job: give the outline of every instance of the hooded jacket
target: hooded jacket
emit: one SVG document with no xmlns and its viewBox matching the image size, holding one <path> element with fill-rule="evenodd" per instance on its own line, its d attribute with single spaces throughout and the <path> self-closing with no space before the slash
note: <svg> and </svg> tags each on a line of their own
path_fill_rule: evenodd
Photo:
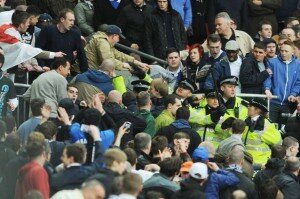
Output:
<svg viewBox="0 0 300 199">
<path fill-rule="evenodd" d="M 50 194 L 50 190 L 48 180 L 48 175 L 46 171 L 42 166 L 35 162 L 29 162 L 20 169 L 19 172 L 17 184 L 16 183 L 15 199 L 23 199 L 30 190 L 34 189 L 42 193 L 44 199 L 45 199 L 49 198 Z"/>
<path fill-rule="evenodd" d="M 187 121 L 183 119 L 178 119 L 180 120 L 175 120 L 174 122 L 167 126 L 160 128 L 157 133 L 156 136 L 158 136 L 158 135 L 167 137 L 169 143 L 172 143 L 174 135 L 178 132 L 183 132 L 189 135 L 190 137 L 190 144 L 188 149 L 187 152 L 191 155 L 194 150 L 194 149 L 198 147 L 201 142 L 201 138 L 199 134 L 194 130 L 191 127 Z"/>
<path fill-rule="evenodd" d="M 95 70 L 89 69 L 87 72 L 77 75 L 75 83 L 78 82 L 83 82 L 94 86 L 101 90 L 106 95 L 108 95 L 109 92 L 114 89 L 111 78 L 106 74 L 103 72 Z"/>
<path fill-rule="evenodd" d="M 270 90 L 272 94 L 278 96 L 278 98 L 270 100 L 272 104 L 273 103 L 282 105 L 286 105 L 288 100 L 287 100 L 290 95 L 297 97 L 300 92 L 300 66 L 299 68 L 300 63 L 299 62 L 295 56 L 292 56 L 291 62 L 287 62 L 282 59 L 280 55 L 275 58 L 269 59 L 269 68 L 273 71 L 273 75 L 267 79 L 264 83 L 264 89 L 266 90 Z"/>
</svg>

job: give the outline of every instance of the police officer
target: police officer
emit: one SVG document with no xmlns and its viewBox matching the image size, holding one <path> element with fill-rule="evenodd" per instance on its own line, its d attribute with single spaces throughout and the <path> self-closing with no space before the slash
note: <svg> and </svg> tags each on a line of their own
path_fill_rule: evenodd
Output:
<svg viewBox="0 0 300 199">
<path fill-rule="evenodd" d="M 205 96 L 206 106 L 195 109 L 190 109 L 191 112 L 189 121 L 194 129 L 195 129 L 202 138 L 203 141 L 209 141 L 213 143 L 216 148 L 217 148 L 220 142 L 230 136 L 226 133 L 223 133 L 222 129 L 216 130 L 216 126 L 220 125 L 223 120 L 222 117 L 225 113 L 227 109 L 223 106 L 219 107 L 218 96 L 221 97 L 221 94 L 217 93 L 213 90 L 206 90 L 205 92 Z"/>
<path fill-rule="evenodd" d="M 253 156 L 253 162 L 256 164 L 264 165 L 267 161 L 271 154 L 271 147 L 276 144 L 280 144 L 282 140 L 280 133 L 276 128 L 274 124 L 269 121 L 265 116 L 268 111 L 266 101 L 261 98 L 255 98 L 250 101 L 248 108 L 248 116 L 245 121 L 248 127 L 246 131 L 243 134 L 242 138 L 247 151 L 249 153 Z"/>
</svg>

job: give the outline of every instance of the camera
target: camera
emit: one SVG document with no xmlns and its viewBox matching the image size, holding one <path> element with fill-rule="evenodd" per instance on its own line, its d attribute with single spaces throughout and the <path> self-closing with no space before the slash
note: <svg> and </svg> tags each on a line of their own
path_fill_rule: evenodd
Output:
<svg viewBox="0 0 300 199">
<path fill-rule="evenodd" d="M 125 121 L 124 128 L 128 130 L 129 130 L 132 124 L 132 123 L 127 121 L 126 123 Z"/>
</svg>

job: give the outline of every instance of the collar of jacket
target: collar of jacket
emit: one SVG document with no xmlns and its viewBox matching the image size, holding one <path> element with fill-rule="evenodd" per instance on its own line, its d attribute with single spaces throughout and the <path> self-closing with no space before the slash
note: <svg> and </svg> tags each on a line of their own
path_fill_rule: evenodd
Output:
<svg viewBox="0 0 300 199">
<path fill-rule="evenodd" d="M 143 11 L 146 6 L 146 2 L 144 1 L 142 6 L 140 7 L 139 7 L 134 3 L 132 1 L 132 5 L 136 10 L 140 11 Z"/>
<path fill-rule="evenodd" d="M 223 102 L 227 109 L 233 109 L 235 107 L 236 97 L 231 97 L 233 98 L 229 98 L 226 102 L 226 104 L 223 98 L 222 99 Z"/>
<path fill-rule="evenodd" d="M 264 129 L 265 119 L 263 116 L 260 116 L 257 120 L 255 124 L 254 130 L 262 131 Z M 248 124 L 246 125 L 250 127 L 251 125 L 251 117 L 248 117 L 245 121 L 245 123 Z"/>
</svg>

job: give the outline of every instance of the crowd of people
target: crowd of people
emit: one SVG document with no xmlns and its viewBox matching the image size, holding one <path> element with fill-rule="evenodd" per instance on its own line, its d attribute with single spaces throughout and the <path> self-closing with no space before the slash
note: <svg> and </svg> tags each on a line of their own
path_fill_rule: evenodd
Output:
<svg viewBox="0 0 300 199">
<path fill-rule="evenodd" d="M 205 199 L 283 199 L 300 199 L 300 160 L 297 156 L 299 148 L 300 100 L 300 0 L 294 0 L 199 0 L 0 0 L 0 89 L 0 199 L 66 199 L 70 198 L 87 199 L 144 199 Z M 24 111 L 17 96 L 27 101 L 30 108 L 28 118 L 20 123 L 16 122 L 15 110 Z M 16 88 L 15 83 L 30 85 L 27 90 Z M 142 52 L 151 55 L 144 58 Z"/>
</svg>

